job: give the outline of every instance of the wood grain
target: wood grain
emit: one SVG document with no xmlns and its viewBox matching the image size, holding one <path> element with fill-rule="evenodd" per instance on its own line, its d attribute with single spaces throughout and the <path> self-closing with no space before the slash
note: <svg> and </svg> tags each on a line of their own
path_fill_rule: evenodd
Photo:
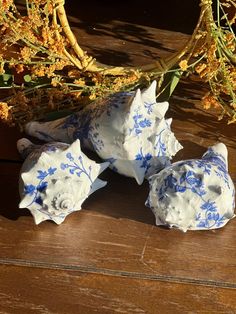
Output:
<svg viewBox="0 0 236 314">
<path fill-rule="evenodd" d="M 20 158 L 16 148 L 16 141 L 22 137 L 22 135 L 17 128 L 11 127 L 8 126 L 0 122 L 0 141 L 1 145 L 0 154 L 0 161 L 13 160 L 19 160 Z"/>
<path fill-rule="evenodd" d="M 85 270 L 97 272 L 104 271 L 109 273 L 124 272 L 131 276 L 151 276 L 151 278 L 161 278 L 167 276 L 173 281 L 180 280 L 199 282 L 203 281 L 207 283 L 213 281 L 222 286 L 236 286 L 236 241 L 234 235 L 236 231 L 236 220 L 232 220 L 225 228 L 213 231 L 203 231 L 183 233 L 177 230 L 170 230 L 154 226 L 154 218 L 150 210 L 143 205 L 148 192 L 147 185 L 139 186 L 131 179 L 121 177 L 108 171 L 103 177 L 109 181 L 108 187 L 95 194 L 83 204 L 83 210 L 72 214 L 67 219 L 64 224 L 58 226 L 50 222 L 45 222 L 36 227 L 27 210 L 16 209 L 17 178 L 16 173 L 20 165 L 10 165 L 12 170 L 12 176 L 7 176 L 7 185 L 2 178 L 0 188 L 4 193 L 2 213 L 0 217 L 0 263 L 25 264 L 35 265 L 40 264 L 50 267 L 71 267 L 76 270 Z M 9 197 L 12 192 L 15 198 Z"/>
<path fill-rule="evenodd" d="M 2 263 L 45 265 L 49 267 L 69 267 L 97 272 L 104 271 L 108 273 L 126 273 L 131 276 L 151 276 L 151 278 L 161 278 L 168 277 L 171 281 L 184 280 L 191 282 L 214 282 L 219 285 L 235 287 L 236 283 L 236 260 L 235 241 L 236 223 L 234 219 L 223 229 L 206 232 L 189 232 L 185 234 L 180 231 L 154 227 L 154 218 L 150 210 L 143 205 L 149 192 L 147 184 L 138 186 L 133 179 L 126 178 L 107 171 L 102 178 L 108 181 L 107 187 L 92 195 L 83 205 L 83 210 L 70 216 L 63 225 L 57 226 L 50 222 L 45 222 L 38 226 L 34 225 L 33 220 L 28 211 L 16 209 L 19 201 L 18 192 L 18 174 L 21 164 L 0 164 L 0 185 L 3 196 L 0 211 L 2 215 L 0 219 L 1 225 L 0 234 L 1 244 L 0 257 Z M 189 98 L 177 95 L 172 101 L 169 115 L 174 117 L 173 129 L 185 148 L 176 155 L 175 160 L 200 157 L 208 145 L 212 145 L 217 141 L 224 141 L 229 150 L 229 167 L 232 178 L 236 183 L 236 165 L 234 161 L 236 154 L 236 125 L 227 125 L 223 122 L 218 122 L 214 113 L 203 111 L 199 104 L 199 99 L 204 91 L 204 87 L 200 87 L 196 92 L 197 100 L 193 101 Z M 183 94 L 192 91 L 194 96 L 194 85 L 189 83 L 182 83 Z"/>
<path fill-rule="evenodd" d="M 102 314 L 121 313 L 123 314 L 164 313 L 235 313 L 236 303 L 236 290 L 177 283 L 169 283 L 152 280 L 142 280 L 92 274 L 87 274 L 79 272 L 22 267 L 6 266 L 0 266 L 0 302 L 1 304 L 0 313 L 9 314 L 50 314 L 76 314 L 80 313 L 87 314 L 98 313 Z"/>
<path fill-rule="evenodd" d="M 61 226 L 47 221 L 36 227 L 28 210 L 18 209 L 18 179 L 21 163 L 16 148 L 16 141 L 23 135 L 17 130 L 0 124 L 0 189 L 1 193 L 0 216 L 0 314 L 57 313 L 69 314 L 104 313 L 236 313 L 236 219 L 232 221 L 222 229 L 213 231 L 182 232 L 154 226 L 154 215 L 144 205 L 148 192 L 147 182 L 139 186 L 132 180 L 107 171 L 100 176 L 109 182 L 107 186 L 93 194 L 83 205 L 81 211 L 71 214 Z M 80 17 L 73 15 L 70 19 L 77 35 L 87 50 L 93 53 L 101 61 L 118 64 L 141 64 L 150 61 L 155 57 L 168 55 L 181 46 L 189 36 L 157 29 L 158 23 L 147 18 L 142 22 L 139 14 L 135 23 L 135 6 L 124 12 L 125 17 L 120 16 L 124 4 L 118 2 L 119 10 L 110 13 L 109 17 L 99 15 L 94 11 L 94 21 L 82 15 L 86 13 L 86 7 Z M 215 112 L 202 110 L 200 100 L 206 90 L 205 86 L 189 78 L 180 84 L 170 102 L 169 117 L 173 117 L 173 130 L 184 147 L 173 160 L 200 157 L 208 146 L 222 140 L 227 146 L 229 151 L 229 171 L 236 184 L 236 125 L 228 125 L 223 121 L 218 121 Z M 109 11 L 109 2 L 104 1 L 99 2 L 99 9 L 104 8 Z M 149 6 L 143 15 L 151 12 Z"/>
</svg>

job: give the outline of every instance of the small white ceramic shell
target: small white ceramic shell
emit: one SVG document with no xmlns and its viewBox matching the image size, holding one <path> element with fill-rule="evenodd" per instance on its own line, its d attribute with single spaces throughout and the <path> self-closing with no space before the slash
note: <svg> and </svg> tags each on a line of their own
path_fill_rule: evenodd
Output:
<svg viewBox="0 0 236 314">
<path fill-rule="evenodd" d="M 28 208 L 33 216 L 36 224 L 46 220 L 52 220 L 58 224 L 62 223 L 68 214 L 81 209 L 81 205 L 90 194 L 106 185 L 107 183 L 97 178 L 99 174 L 109 166 L 108 162 L 98 164 L 90 159 L 81 152 L 79 139 L 70 145 L 56 142 L 46 144 L 42 146 L 35 145 L 28 140 L 23 138 L 17 142 L 17 147 L 23 158 L 26 158 L 22 166 L 19 185 L 20 189 L 21 201 L 19 205 L 20 208 Z"/>
<path fill-rule="evenodd" d="M 177 162 L 163 170 L 149 179 L 150 187 L 150 192 L 147 200 L 146 205 L 151 208 L 156 218 L 156 225 L 165 225 L 178 228 L 184 231 L 191 230 L 205 230 L 223 227 L 230 219 L 234 217 L 235 197 L 235 188 L 228 172 L 227 157 L 227 147 L 222 143 L 218 143 L 208 149 L 201 159 L 195 159 Z"/>
<path fill-rule="evenodd" d="M 135 178 L 139 185 L 144 179 L 156 173 L 168 165 L 170 165 L 170 160 L 182 147 L 175 137 L 171 129 L 172 118 L 167 120 L 164 118 L 169 106 L 168 102 L 156 103 L 156 80 L 149 87 L 141 93 L 139 89 L 135 92 L 123 92 L 114 94 L 104 99 L 95 102 L 89 105 L 83 110 L 66 118 L 51 122 L 44 123 L 32 122 L 26 125 L 26 132 L 31 135 L 47 141 L 56 140 L 70 142 L 77 138 L 79 138 L 83 146 L 94 150 L 101 158 L 110 162 L 113 170 L 124 175 Z"/>
</svg>

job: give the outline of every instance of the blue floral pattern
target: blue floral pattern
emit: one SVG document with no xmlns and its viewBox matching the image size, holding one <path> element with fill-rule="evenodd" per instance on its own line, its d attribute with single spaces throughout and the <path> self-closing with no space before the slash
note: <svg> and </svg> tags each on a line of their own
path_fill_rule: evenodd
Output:
<svg viewBox="0 0 236 314">
<path fill-rule="evenodd" d="M 78 158 L 73 157 L 71 153 L 67 153 L 66 156 L 66 157 L 70 163 L 61 163 L 60 168 L 61 166 L 61 170 L 68 170 L 72 175 L 76 174 L 79 177 L 81 177 L 81 175 L 85 175 L 89 180 L 91 183 L 92 185 L 91 172 L 92 169 L 91 164 L 88 169 L 88 170 L 84 167 L 82 155 L 77 157 Z M 78 161 L 77 163 L 76 158 Z"/>
<path fill-rule="evenodd" d="M 207 194 L 206 188 L 203 183 L 202 178 L 195 172 L 191 170 L 184 172 L 178 179 L 172 174 L 168 175 L 164 180 L 164 183 L 158 191 L 159 201 L 162 201 L 166 196 L 168 191 L 172 191 L 176 192 L 183 193 L 187 190 L 189 190 L 193 193 L 198 196 L 202 203 L 200 207 L 203 211 L 197 215 L 196 219 L 198 222 L 197 227 L 204 228 L 208 229 L 214 227 L 219 227 L 223 224 L 225 219 L 224 215 L 219 215 L 217 207 L 214 201 L 213 202 L 203 196 Z"/>
<path fill-rule="evenodd" d="M 142 149 L 141 147 L 139 153 L 135 156 L 135 160 L 140 161 L 141 161 L 140 169 L 141 168 L 145 168 L 145 175 L 150 167 L 151 167 L 150 162 L 152 160 L 153 156 L 149 153 L 148 153 L 144 155 L 142 151 Z"/>
<path fill-rule="evenodd" d="M 140 135 L 142 132 L 144 128 L 148 128 L 152 126 L 152 123 L 150 119 L 148 119 L 141 114 L 136 111 L 134 115 L 132 116 L 133 120 L 134 123 L 132 128 L 130 128 L 130 135 L 133 131 L 135 134 L 136 135 Z"/>
<path fill-rule="evenodd" d="M 156 136 L 156 145 L 155 143 L 154 148 L 156 152 L 156 156 L 159 157 L 166 156 L 167 154 L 167 149 L 166 145 L 162 139 L 162 136 L 166 129 L 162 129 Z"/>
<path fill-rule="evenodd" d="M 189 228 L 192 229 L 208 229 L 219 228 L 226 224 L 229 219 L 233 217 L 233 212 L 235 204 L 235 191 L 233 183 L 228 173 L 226 161 L 224 157 L 211 149 L 206 152 L 201 159 L 182 161 L 175 163 L 158 174 L 150 178 L 150 186 L 151 190 L 145 204 L 152 209 L 156 216 L 158 224 L 165 223 L 165 218 L 169 214 L 168 223 L 178 226 L 184 230 Z M 183 219 L 183 225 L 179 225 Z M 197 207 L 193 207 L 195 203 Z M 227 200 L 225 204 L 225 197 Z"/>
<path fill-rule="evenodd" d="M 182 148 L 178 141 L 174 138 L 177 144 L 172 147 L 167 142 L 169 138 L 169 134 L 172 133 L 168 124 L 164 118 L 165 108 L 168 109 L 168 104 L 164 106 L 164 110 L 156 101 L 156 82 L 154 81 L 146 91 L 142 92 L 138 90 L 135 92 L 123 92 L 115 93 L 90 104 L 78 112 L 60 120 L 45 125 L 45 132 L 43 125 L 38 126 L 39 131 L 45 133 L 44 140 L 48 134 L 48 140 L 55 135 L 56 140 L 62 138 L 62 141 L 72 143 L 76 138 L 81 141 L 82 147 L 94 150 L 102 159 L 115 158 L 118 161 L 111 164 L 111 168 L 121 174 L 127 175 L 135 178 L 140 185 L 145 177 L 149 176 L 162 169 L 176 152 Z M 142 159 L 142 163 L 134 162 Z M 136 168 L 133 169 L 134 163 Z M 130 170 L 128 168 L 130 163 Z"/>
<path fill-rule="evenodd" d="M 148 116 L 149 115 L 151 115 L 153 111 L 153 106 L 157 105 L 156 104 L 156 102 L 149 102 L 151 103 L 144 102 L 144 107 L 146 108 Z"/>
<path fill-rule="evenodd" d="M 90 126 L 89 138 L 92 144 L 94 149 L 97 153 L 103 149 L 104 147 L 104 142 L 101 138 L 99 131 L 99 127 L 100 127 L 99 123 L 95 123 L 95 124 Z"/>
<path fill-rule="evenodd" d="M 56 172 L 57 168 L 49 167 L 46 171 L 44 170 L 38 170 L 38 176 L 37 174 L 38 184 L 36 185 L 30 184 L 24 186 L 24 194 L 26 195 L 30 194 L 29 195 L 33 197 L 32 202 L 25 207 L 27 207 L 31 206 L 34 203 L 38 203 L 36 204 L 42 205 L 42 199 L 40 195 L 40 193 L 44 192 L 47 187 L 48 182 L 44 180 L 49 176 L 51 176 Z"/>
<path fill-rule="evenodd" d="M 21 177 L 23 182 L 21 193 L 22 199 L 20 204 L 20 208 L 28 208 L 33 215 L 37 224 L 44 220 L 50 219 L 59 224 L 64 220 L 67 215 L 74 211 L 81 209 L 82 202 L 92 193 L 105 185 L 105 182 L 97 179 L 98 175 L 109 166 L 109 163 L 98 164 L 90 159 L 81 152 L 80 141 L 77 140 L 70 145 L 62 143 L 56 143 L 46 144 L 41 147 L 36 146 L 36 149 L 31 152 L 24 163 L 30 163 L 30 168 L 24 166 Z M 46 165 L 52 165 L 50 167 Z"/>
<path fill-rule="evenodd" d="M 91 118 L 89 115 L 83 113 L 82 112 L 78 118 L 78 114 L 73 114 L 69 116 L 61 127 L 63 129 L 73 128 L 74 130 L 73 135 L 73 139 L 79 139 L 83 144 L 84 140 L 88 139 L 88 135 L 90 130 L 90 126 Z"/>
</svg>

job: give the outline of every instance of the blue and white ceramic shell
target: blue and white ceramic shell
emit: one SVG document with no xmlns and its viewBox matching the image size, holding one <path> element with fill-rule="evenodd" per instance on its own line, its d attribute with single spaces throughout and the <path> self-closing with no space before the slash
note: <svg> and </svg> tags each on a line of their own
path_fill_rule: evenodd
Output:
<svg viewBox="0 0 236 314">
<path fill-rule="evenodd" d="M 25 159 L 21 170 L 20 181 L 20 189 L 21 201 L 19 205 L 20 208 L 28 208 L 33 216 L 36 224 L 46 220 L 52 220 L 58 224 L 62 223 L 68 214 L 80 210 L 83 202 L 90 194 L 106 185 L 107 183 L 97 178 L 99 174 L 109 166 L 108 162 L 98 164 L 90 159 L 80 151 L 80 140 L 76 140 L 72 145 L 54 142 L 46 144 L 42 146 L 35 145 L 28 140 L 24 138 L 18 141 L 17 146 L 19 151 Z"/>
<path fill-rule="evenodd" d="M 230 219 L 234 217 L 235 197 L 235 187 L 228 172 L 227 155 L 227 147 L 222 143 L 218 143 L 208 149 L 201 159 L 195 159 L 177 162 L 163 170 L 149 179 L 150 185 L 150 192 L 147 200 L 146 205 L 151 208 L 156 218 L 156 225 L 165 225 L 178 228 L 184 231 L 191 230 L 205 230 L 223 227 Z"/>
<path fill-rule="evenodd" d="M 171 119 L 165 119 L 165 114 L 169 106 L 168 102 L 156 103 L 156 80 L 147 89 L 142 92 L 139 89 L 135 92 L 124 92 L 116 93 L 101 100 L 95 102 L 89 105 L 84 109 L 65 118 L 51 122 L 42 123 L 36 122 L 30 122 L 26 127 L 26 132 L 31 135 L 46 141 L 50 141 L 55 140 L 70 143 L 79 138 L 82 146 L 94 150 L 102 159 L 111 163 L 111 169 L 119 173 L 130 177 L 134 177 L 139 184 L 143 183 L 144 178 L 148 178 L 170 164 L 171 159 L 182 147 L 175 137 L 171 129 Z"/>
</svg>

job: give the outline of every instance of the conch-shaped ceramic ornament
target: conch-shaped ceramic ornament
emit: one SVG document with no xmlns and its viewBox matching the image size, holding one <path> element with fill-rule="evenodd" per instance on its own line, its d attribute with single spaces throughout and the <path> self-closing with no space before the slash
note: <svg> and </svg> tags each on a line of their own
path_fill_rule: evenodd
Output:
<svg viewBox="0 0 236 314">
<path fill-rule="evenodd" d="M 68 214 L 81 209 L 81 205 L 90 194 L 106 185 L 107 183 L 97 178 L 100 173 L 109 166 L 108 162 L 98 164 L 90 159 L 81 152 L 79 139 L 70 145 L 56 142 L 49 143 L 42 146 L 36 145 L 24 138 L 17 142 L 17 147 L 23 158 L 26 158 L 21 169 L 20 182 L 20 189 L 21 201 L 19 205 L 20 208 L 28 208 L 33 216 L 36 224 L 46 220 L 52 220 L 58 224 L 62 223 Z"/>
<path fill-rule="evenodd" d="M 227 147 L 222 143 L 218 143 L 208 149 L 201 159 L 196 159 L 181 161 L 174 163 L 149 179 L 150 187 L 150 192 L 147 200 L 146 205 L 151 208 L 156 218 L 156 225 L 165 225 L 178 228 L 184 231 L 191 230 L 205 230 L 223 227 L 230 219 L 234 217 L 235 197 L 235 190 L 234 185 L 228 172 L 227 155 Z"/>
<path fill-rule="evenodd" d="M 94 150 L 102 159 L 111 163 L 111 169 L 119 173 L 130 177 L 134 177 L 140 185 L 144 179 L 156 173 L 165 167 L 170 164 L 170 160 L 182 147 L 175 137 L 170 127 L 172 120 L 164 118 L 169 105 L 167 102 L 159 103 L 156 102 L 156 80 L 147 89 L 141 92 L 139 88 L 136 92 L 122 92 L 113 94 L 108 97 L 92 103 L 82 110 L 65 118 L 50 122 L 43 123 L 35 122 L 30 122 L 26 127 L 26 132 L 31 135 L 46 141 L 56 140 L 70 143 L 79 138 L 82 146 Z"/>
</svg>

